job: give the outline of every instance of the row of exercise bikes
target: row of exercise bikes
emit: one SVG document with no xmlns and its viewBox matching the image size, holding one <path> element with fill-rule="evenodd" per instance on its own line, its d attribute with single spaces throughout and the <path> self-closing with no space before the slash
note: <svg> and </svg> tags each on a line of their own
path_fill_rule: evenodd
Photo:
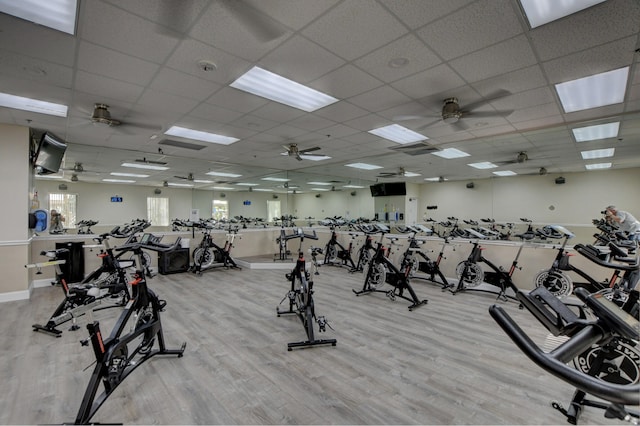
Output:
<svg viewBox="0 0 640 426">
<path fill-rule="evenodd" d="M 640 338 L 638 289 L 640 266 L 636 243 L 601 220 L 593 220 L 598 230 L 593 244 L 575 244 L 572 250 L 612 273 L 606 280 L 598 280 L 570 263 L 571 253 L 566 244 L 575 235 L 563 226 L 552 225 L 534 230 L 535 235 L 523 240 L 511 265 L 505 269 L 484 256 L 480 238 L 470 239 L 472 248 L 467 258 L 456 266 L 457 282 L 449 282 L 440 269 L 446 247 L 452 244 L 450 236 L 440 239 L 441 248 L 435 257 L 421 247 L 434 232 L 424 225 L 399 226 L 395 229 L 401 234 L 408 234 L 398 266 L 390 260 L 391 247 L 398 245 L 399 235 L 390 235 L 390 228 L 382 224 L 369 224 L 353 227 L 348 233 L 349 242 L 345 246 L 339 242 L 336 229 L 332 227 L 330 238 L 324 248 L 310 247 L 316 275 L 320 255 L 325 255 L 321 265 L 342 266 L 351 273 L 365 272 L 363 288 L 353 291 L 357 296 L 380 291 L 393 301 L 400 297 L 410 302 L 409 311 L 426 304 L 427 300 L 418 297 L 411 284 L 412 279 L 419 278 L 427 280 L 454 294 L 469 290 L 497 292 L 497 300 L 515 300 L 521 309 L 527 309 L 555 336 L 562 336 L 566 341 L 549 353 L 536 346 L 499 305 L 492 305 L 489 311 L 495 320 L 526 354 L 541 367 L 577 388 L 567 409 L 555 400 L 551 406 L 562 413 L 570 424 L 577 424 L 584 406 L 603 408 L 606 417 L 638 423 L 639 413 L 627 409 L 625 405 L 640 406 Z M 550 268 L 541 271 L 535 278 L 535 289 L 530 292 L 521 291 L 513 281 L 514 272 L 522 267 L 518 263 L 523 248 L 533 239 L 547 242 L 557 240 L 557 254 Z M 574 282 L 568 272 L 577 274 L 582 280 Z M 354 249 L 357 238 L 363 238 L 358 249 Z M 601 398 L 605 401 L 589 399 L 588 394 Z M 487 284 L 495 290 L 486 290 Z M 374 242 L 376 233 L 380 237 Z M 572 361 L 573 367 L 566 366 Z"/>
</svg>

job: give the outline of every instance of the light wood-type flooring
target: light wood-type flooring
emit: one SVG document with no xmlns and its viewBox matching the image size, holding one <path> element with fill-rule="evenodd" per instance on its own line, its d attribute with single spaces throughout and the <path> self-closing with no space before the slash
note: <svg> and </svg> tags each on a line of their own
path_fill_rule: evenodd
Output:
<svg viewBox="0 0 640 426">
<path fill-rule="evenodd" d="M 333 328 L 319 336 L 337 339 L 337 345 L 287 351 L 287 343 L 306 339 L 301 322 L 295 316 L 277 317 L 276 308 L 289 289 L 283 270 L 212 270 L 200 276 L 191 274 L 159 275 L 149 280 L 150 286 L 168 303 L 162 318 L 167 346 L 176 348 L 188 342 L 183 358 L 156 357 L 145 363 L 127 378 L 94 416 L 93 422 L 122 422 L 132 424 L 566 424 L 565 418 L 549 405 L 553 399 L 567 405 L 573 393 L 572 387 L 542 371 L 523 355 L 491 318 L 487 308 L 496 301 L 493 294 L 467 292 L 453 295 L 424 280 L 412 281 L 418 296 L 429 300 L 428 304 L 410 312 L 407 302 L 398 298 L 394 303 L 381 293 L 356 296 L 351 289 L 361 289 L 364 277 L 361 273 L 351 274 L 339 267 L 323 266 L 314 278 L 316 314 L 325 316 Z M 87 336 L 88 315 L 79 319 L 80 331 L 67 331 L 68 323 L 61 326 L 65 333 L 59 338 L 32 331 L 31 324 L 46 321 L 61 298 L 59 287 L 35 288 L 30 300 L 0 304 L 0 384 L 3 396 L 0 402 L 0 424 L 47 424 L 73 421 L 92 370 L 92 349 L 78 343 Z M 549 334 L 528 312 L 519 310 L 516 302 L 498 302 L 541 344 Z M 604 418 L 601 410 L 586 408 L 580 424 L 616 424 L 621 422 Z M 105 328 L 118 314 L 118 308 L 92 314 Z"/>
</svg>

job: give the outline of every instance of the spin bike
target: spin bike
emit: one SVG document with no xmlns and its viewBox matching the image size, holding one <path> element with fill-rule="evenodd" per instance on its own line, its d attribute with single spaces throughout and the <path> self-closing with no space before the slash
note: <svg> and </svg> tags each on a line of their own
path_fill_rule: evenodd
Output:
<svg viewBox="0 0 640 426">
<path fill-rule="evenodd" d="M 201 275 L 204 271 L 220 267 L 226 268 L 241 269 L 230 255 L 236 237 L 239 236 L 238 231 L 238 227 L 229 227 L 224 246 L 221 247 L 216 244 L 211 236 L 211 226 L 203 226 L 203 238 L 197 247 L 193 251 L 193 256 L 194 262 L 191 267 L 191 271 L 197 274 Z"/>
<path fill-rule="evenodd" d="M 89 274 L 82 282 L 75 284 L 68 284 L 61 268 L 59 258 L 63 254 L 69 251 L 65 248 L 42 252 L 41 254 L 51 259 L 50 264 L 55 265 L 55 271 L 56 278 L 53 284 L 59 284 L 64 296 L 63 300 L 56 308 L 45 325 L 32 324 L 33 331 L 41 331 L 57 337 L 61 337 L 62 331 L 56 327 L 66 322 L 73 321 L 69 331 L 80 329 L 76 322 L 77 318 L 88 312 L 116 307 L 123 307 L 130 299 L 125 270 L 136 265 L 134 260 L 123 260 L 114 255 L 113 250 L 108 244 L 109 232 L 93 239 L 106 249 L 97 254 L 102 260 L 102 265 Z M 98 307 L 106 299 L 111 299 L 115 302 Z M 129 241 L 136 240 L 132 235 Z"/>
<path fill-rule="evenodd" d="M 626 405 L 640 406 L 640 382 L 638 378 L 638 352 L 623 359 L 618 342 L 625 341 L 636 345 L 640 340 L 638 316 L 638 292 L 634 291 L 622 308 L 610 301 L 608 294 L 613 290 L 607 289 L 591 294 L 585 288 L 576 288 L 575 294 L 591 311 L 595 319 L 589 320 L 577 314 L 544 287 L 538 287 L 527 294 L 519 291 L 515 294 L 523 305 L 555 336 L 564 336 L 569 339 L 550 352 L 542 351 L 501 306 L 494 305 L 489 308 L 491 316 L 514 342 L 532 361 L 551 374 L 576 387 L 573 397 L 567 410 L 557 401 L 551 402 L 552 407 L 562 413 L 570 424 L 576 425 L 585 406 L 602 409 L 606 418 L 615 418 L 637 424 L 640 413 L 627 410 Z M 576 369 L 567 364 L 576 357 L 585 361 Z M 587 399 L 587 393 L 601 399 L 599 400 Z M 624 370 L 633 372 L 630 377 Z"/>
<path fill-rule="evenodd" d="M 397 227 L 398 231 L 402 233 L 410 233 L 408 240 L 408 246 L 403 255 L 400 269 L 402 270 L 408 265 L 410 265 L 410 278 L 416 278 L 425 279 L 438 284 L 442 284 L 442 289 L 448 288 L 450 284 L 440 269 L 439 265 L 444 256 L 443 256 L 445 248 L 448 243 L 448 239 L 443 239 L 442 247 L 435 261 L 432 260 L 426 253 L 421 250 L 420 246 L 427 241 L 416 238 L 417 232 L 425 232 L 425 230 L 420 228 L 416 226 Z M 417 274 L 419 272 L 429 275 L 427 278 Z M 435 279 L 436 274 L 442 283 L 438 283 Z"/>
<path fill-rule="evenodd" d="M 388 258 L 385 252 L 388 253 L 387 248 L 383 246 L 383 239 L 385 234 L 389 232 L 389 228 L 385 225 L 379 224 L 375 224 L 381 235 L 379 240 L 376 244 L 376 250 L 368 266 L 367 272 L 363 287 L 361 291 L 352 290 L 357 296 L 374 292 L 380 292 L 385 293 L 390 300 L 395 301 L 397 297 L 404 299 L 413 303 L 407 307 L 411 311 L 427 303 L 427 299 L 420 300 L 413 289 L 410 283 L 410 275 L 412 267 L 411 262 L 405 266 L 403 270 L 398 269 Z M 385 283 L 389 284 L 394 287 L 389 290 L 381 290 Z M 409 297 L 404 294 L 405 290 L 409 292 Z M 392 245 L 395 239 L 391 239 Z"/>
<path fill-rule="evenodd" d="M 356 233 L 349 232 L 350 238 L 349 244 L 347 248 L 338 242 L 335 227 L 331 227 L 331 236 L 325 247 L 325 256 L 323 264 L 325 265 L 340 266 L 350 266 L 351 270 L 356 270 L 356 265 L 352 258 L 353 241 L 357 235 Z M 340 262 L 337 262 L 339 258 Z"/>
<path fill-rule="evenodd" d="M 314 332 L 314 322 L 318 324 L 319 332 L 325 332 L 327 326 L 331 327 L 324 316 L 316 317 L 313 296 L 313 281 L 310 280 L 310 275 L 306 270 L 306 264 L 303 253 L 304 252 L 300 252 L 294 268 L 291 272 L 285 275 L 287 279 L 291 284 L 291 288 L 281 301 L 280 305 L 288 299 L 289 303 L 289 310 L 281 310 L 279 305 L 276 310 L 277 316 L 294 314 L 298 316 L 302 323 L 307 336 L 307 341 L 288 343 L 288 352 L 295 348 L 299 348 L 330 344 L 335 347 L 337 343 L 336 339 L 316 339 Z"/>
<path fill-rule="evenodd" d="M 300 252 L 302 248 L 302 243 L 305 237 L 310 239 L 317 240 L 318 238 L 314 229 L 313 234 L 305 234 L 302 228 L 297 228 L 292 234 L 287 234 L 284 227 L 282 226 L 280 236 L 276 240 L 279 246 L 279 253 L 274 254 L 274 262 L 277 260 L 292 260 L 289 256 L 291 255 L 291 251 L 287 247 L 287 242 L 292 239 L 300 239 L 300 246 L 297 252 Z M 319 249 L 315 249 L 321 251 L 316 251 L 316 255 L 322 251 Z M 315 265 L 317 266 L 317 262 Z"/>
<path fill-rule="evenodd" d="M 129 375 L 146 361 L 157 355 L 168 355 L 182 357 L 186 346 L 186 342 L 178 349 L 166 349 L 160 316 L 166 305 L 166 301 L 160 299 L 147 285 L 144 268 L 136 270 L 132 283 L 132 297 L 119 317 L 108 338 L 103 338 L 98 320 L 86 325 L 90 337 L 80 343 L 84 346 L 91 344 L 96 359 L 95 366 L 75 420 L 75 424 L 89 424 L 91 419 L 106 400 Z M 138 265 L 142 264 L 142 249 L 160 252 L 168 252 L 176 249 L 180 241 L 180 237 L 171 245 L 159 244 L 159 238 L 145 233 L 139 241 L 119 246 L 116 251 L 132 251 L 138 258 Z M 157 349 L 153 348 L 157 341 Z M 102 387 L 102 392 L 97 395 Z"/>
<path fill-rule="evenodd" d="M 459 263 L 456 268 L 456 274 L 459 278 L 457 285 L 448 287 L 450 292 L 455 295 L 457 293 L 463 291 L 490 291 L 476 288 L 482 283 L 486 283 L 499 288 L 497 299 L 501 299 L 505 301 L 513 297 L 506 294 L 506 290 L 510 289 L 515 292 L 517 289 L 513 282 L 512 277 L 516 269 L 521 269 L 518 265 L 518 260 L 525 244 L 520 244 L 518 251 L 508 271 L 504 270 L 503 266 L 497 266 L 492 262 L 484 257 L 482 253 L 483 248 L 478 241 L 474 241 L 472 250 L 467 259 Z M 483 263 L 492 270 L 485 272 L 480 265 Z"/>
<path fill-rule="evenodd" d="M 558 250 L 551 268 L 539 272 L 534 279 L 536 287 L 545 287 L 553 294 L 560 298 L 570 295 L 576 287 L 584 287 L 592 293 L 607 288 L 618 288 L 624 290 L 630 290 L 636 287 L 638 280 L 640 265 L 639 257 L 629 257 L 627 252 L 610 241 L 607 247 L 577 244 L 573 247 L 578 253 L 586 257 L 591 261 L 606 268 L 615 270 L 609 279 L 602 281 L 598 281 L 590 276 L 585 272 L 570 263 L 571 254 L 567 252 L 565 248 L 569 239 L 573 238 L 574 234 L 562 226 L 556 225 L 551 225 L 545 228 L 553 230 L 553 235 L 546 229 L 541 229 L 537 231 L 547 237 L 557 238 L 557 234 L 564 239 Z M 575 282 L 563 271 L 572 271 L 587 281 L 585 282 Z M 624 271 L 623 277 L 619 275 Z"/>
<path fill-rule="evenodd" d="M 358 229 L 363 232 L 365 237 L 365 241 L 362 246 L 358 250 L 358 258 L 355 269 L 354 267 L 348 272 L 363 272 L 365 265 L 368 265 L 376 249 L 372 242 L 373 240 L 372 234 L 373 235 L 379 232 L 373 225 L 358 224 Z"/>
</svg>

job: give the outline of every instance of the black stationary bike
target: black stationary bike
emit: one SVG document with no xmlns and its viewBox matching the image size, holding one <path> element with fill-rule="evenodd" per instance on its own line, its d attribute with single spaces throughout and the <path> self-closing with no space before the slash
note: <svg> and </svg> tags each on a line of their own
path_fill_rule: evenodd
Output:
<svg viewBox="0 0 640 426">
<path fill-rule="evenodd" d="M 563 336 L 569 339 L 551 351 L 545 351 L 536 345 L 502 307 L 493 304 L 489 310 L 492 317 L 527 356 L 546 371 L 577 388 L 568 408 L 553 400 L 552 407 L 562 413 L 570 424 L 576 425 L 585 406 L 603 409 L 606 419 L 615 418 L 638 425 L 639 413 L 626 409 L 626 405 L 635 406 L 640 405 L 639 356 L 638 350 L 628 350 L 640 342 L 640 324 L 638 320 L 638 292 L 634 290 L 622 308 L 610 301 L 611 288 L 590 294 L 585 288 L 576 288 L 575 293 L 596 318 L 588 321 L 581 308 L 580 316 L 544 287 L 538 287 L 528 293 L 517 291 L 517 299 L 555 336 Z M 578 362 L 575 369 L 567 365 L 572 359 Z M 600 399 L 592 400 L 587 398 L 588 393 Z M 625 341 L 626 347 L 620 344 Z"/>
<path fill-rule="evenodd" d="M 408 265 L 410 265 L 410 278 L 416 278 L 425 279 L 438 284 L 442 285 L 442 289 L 446 289 L 450 286 L 449 282 L 441 271 L 439 265 L 444 256 L 444 251 L 447 244 L 449 244 L 448 239 L 443 239 L 442 247 L 435 261 L 430 258 L 423 250 L 419 247 L 427 241 L 416 238 L 417 233 L 424 231 L 422 229 L 412 226 L 406 226 L 404 227 L 397 227 L 398 231 L 410 234 L 408 238 L 408 245 L 403 255 L 400 269 L 403 270 Z M 440 283 L 435 280 L 436 275 L 439 279 Z M 417 274 L 426 274 L 426 277 Z"/>
<path fill-rule="evenodd" d="M 634 289 L 637 285 L 639 276 L 640 262 L 638 256 L 629 256 L 627 251 L 610 241 L 606 247 L 590 245 L 577 244 L 573 247 L 577 252 L 593 262 L 614 271 L 611 277 L 602 281 L 598 281 L 580 269 L 570 263 L 571 254 L 565 248 L 568 240 L 574 237 L 573 233 L 560 225 L 551 225 L 537 231 L 547 238 L 563 238 L 562 244 L 558 247 L 556 256 L 551 268 L 544 270 L 537 274 L 534 280 L 536 287 L 545 287 L 553 294 L 561 298 L 571 294 L 575 287 L 585 287 L 588 291 L 594 292 L 607 288 L 619 288 L 627 291 Z M 570 271 L 575 273 L 585 280 L 584 282 L 574 282 L 566 272 Z M 620 275 L 623 270 L 624 274 Z"/>
<path fill-rule="evenodd" d="M 363 272 L 366 265 L 368 265 L 372 257 L 376 250 L 376 248 L 373 244 L 373 235 L 379 232 L 375 226 L 366 224 L 361 224 L 356 227 L 364 233 L 365 240 L 358 250 L 358 259 L 356 265 L 356 267 L 351 269 L 350 272 Z"/>
<path fill-rule="evenodd" d="M 193 258 L 194 262 L 191 267 L 191 271 L 197 274 L 201 274 L 205 271 L 220 267 L 225 268 L 241 269 L 231 256 L 231 251 L 236 237 L 239 236 L 238 231 L 238 227 L 229 227 L 224 246 L 220 247 L 214 241 L 211 235 L 211 227 L 204 224 L 202 225 L 203 233 L 203 237 L 200 243 L 193 251 Z"/>
<path fill-rule="evenodd" d="M 350 266 L 351 270 L 356 270 L 356 265 L 352 258 L 353 241 L 357 234 L 349 232 L 350 238 L 349 244 L 346 248 L 338 242 L 335 227 L 331 227 L 331 236 L 325 247 L 325 256 L 323 264 L 337 266 Z"/>
<path fill-rule="evenodd" d="M 294 268 L 290 273 L 286 274 L 286 278 L 291 284 L 291 288 L 280 303 L 280 305 L 288 299 L 289 305 L 288 310 L 280 310 L 279 305 L 276 309 L 278 317 L 282 315 L 293 314 L 297 315 L 301 321 L 305 330 L 307 337 L 307 341 L 288 343 L 288 350 L 290 351 L 294 348 L 299 348 L 330 344 L 335 347 L 337 343 L 336 339 L 316 339 L 314 332 L 314 323 L 318 323 L 319 332 L 325 332 L 328 325 L 331 328 L 324 316 L 316 317 L 313 296 L 313 282 L 310 278 L 310 274 L 306 270 L 306 264 L 303 253 L 300 252 Z"/>
<path fill-rule="evenodd" d="M 103 338 L 98 320 L 88 324 L 89 338 L 81 342 L 84 347 L 91 343 L 96 360 L 94 369 L 87 387 L 74 424 L 89 424 L 91 419 L 106 400 L 129 375 L 146 361 L 157 355 L 168 355 L 182 357 L 186 346 L 186 342 L 178 349 L 166 349 L 160 316 L 166 305 L 166 301 L 160 299 L 148 286 L 143 268 L 138 268 L 132 282 L 132 297 L 118 319 L 108 338 Z M 142 264 L 142 248 L 158 252 L 170 252 L 179 246 L 180 238 L 171 246 L 159 244 L 159 238 L 144 233 L 139 242 L 122 245 L 115 250 L 122 251 L 132 251 L 138 258 L 138 265 Z M 98 395 L 101 387 L 103 391 Z M 157 348 L 153 348 L 157 342 Z"/>
<path fill-rule="evenodd" d="M 518 265 L 518 260 L 525 244 L 521 244 L 515 257 L 508 271 L 504 270 L 502 266 L 498 266 L 493 263 L 482 255 L 483 248 L 478 241 L 474 241 L 472 250 L 467 259 L 459 263 L 456 268 L 456 273 L 460 280 L 455 287 L 449 286 L 450 291 L 454 294 L 463 291 L 471 290 L 478 291 L 489 291 L 476 288 L 484 282 L 499 288 L 498 297 L 505 301 L 513 296 L 508 296 L 506 292 L 509 288 L 515 292 L 517 289 L 512 280 L 512 276 L 516 269 L 521 269 Z M 480 265 L 485 263 L 492 271 L 484 271 Z"/>
<path fill-rule="evenodd" d="M 356 295 L 367 294 L 373 292 L 380 292 L 385 293 L 390 300 L 395 301 L 397 297 L 404 299 L 413 303 L 407 308 L 411 311 L 427 303 L 427 299 L 420 300 L 413 289 L 410 283 L 410 275 L 412 267 L 411 262 L 404 266 L 403 270 L 397 269 L 384 253 L 388 251 L 383 245 L 382 241 L 385 234 L 389 232 L 389 228 L 384 225 L 376 224 L 376 226 L 381 235 L 380 239 L 376 244 L 376 250 L 368 266 L 367 272 L 363 287 L 361 291 L 352 290 Z M 390 284 L 393 288 L 389 290 L 384 290 L 380 289 L 386 284 Z M 409 296 L 404 295 L 405 289 L 409 294 Z"/>
<path fill-rule="evenodd" d="M 54 284 L 59 284 L 64 296 L 45 325 L 37 324 L 32 325 L 33 331 L 40 331 L 59 338 L 62 333 L 58 326 L 69 321 L 73 322 L 68 331 L 73 331 L 80 328 L 76 323 L 77 318 L 91 311 L 124 306 L 130 299 L 125 269 L 135 266 L 135 261 L 120 259 L 121 255 L 115 256 L 108 240 L 111 233 L 107 233 L 93 239 L 105 248 L 98 255 L 102 260 L 101 266 L 94 270 L 81 283 L 67 283 L 65 276 L 60 267 L 59 257 L 69 250 L 64 248 L 48 251 L 44 251 L 40 254 L 51 259 L 50 264 L 55 265 L 56 277 Z M 128 241 L 135 241 L 135 236 L 130 236 Z M 110 302 L 102 304 L 106 300 Z"/>
</svg>

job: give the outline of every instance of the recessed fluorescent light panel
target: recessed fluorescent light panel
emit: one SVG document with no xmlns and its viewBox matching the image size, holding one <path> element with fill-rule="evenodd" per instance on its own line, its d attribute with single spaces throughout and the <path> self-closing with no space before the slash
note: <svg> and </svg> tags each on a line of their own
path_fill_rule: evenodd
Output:
<svg viewBox="0 0 640 426">
<path fill-rule="evenodd" d="M 428 137 L 397 124 L 395 124 L 367 131 L 370 133 L 395 142 L 401 144 L 416 142 L 428 139 Z"/>
<path fill-rule="evenodd" d="M 118 183 L 134 183 L 137 181 L 133 180 L 115 179 L 111 179 L 105 178 L 107 179 L 102 179 L 103 182 Z"/>
<path fill-rule="evenodd" d="M 34 176 L 38 179 L 62 179 L 63 177 L 64 176 L 58 175 L 43 175 L 37 174 Z"/>
<path fill-rule="evenodd" d="M 192 184 L 180 183 L 173 183 L 169 182 L 168 185 L 168 186 L 175 187 L 193 187 L 193 185 Z"/>
<path fill-rule="evenodd" d="M 589 164 L 585 165 L 585 168 L 588 170 L 595 170 L 602 169 L 611 168 L 612 164 L 612 163 L 608 162 L 610 163 L 603 163 Z"/>
<path fill-rule="evenodd" d="M 328 188 L 321 188 L 314 187 L 310 188 L 311 190 L 316 191 L 330 191 L 330 189 Z"/>
<path fill-rule="evenodd" d="M 273 192 L 273 189 L 261 188 L 254 188 L 253 191 L 264 192 Z"/>
<path fill-rule="evenodd" d="M 261 178 L 263 180 L 278 182 L 287 182 L 291 180 L 286 178 L 269 177 Z"/>
<path fill-rule="evenodd" d="M 67 117 L 68 107 L 65 105 L 52 103 L 35 99 L 17 96 L 4 93 L 0 93 L 0 106 L 34 112 L 44 114 L 62 117 Z"/>
<path fill-rule="evenodd" d="M 505 170 L 503 171 L 499 171 L 491 172 L 494 174 L 498 176 L 511 176 L 516 175 L 518 174 L 514 172 L 509 170 Z"/>
<path fill-rule="evenodd" d="M 374 165 L 363 163 L 350 163 L 352 164 L 347 164 L 344 166 L 365 170 L 372 170 L 384 168 L 381 166 Z"/>
<path fill-rule="evenodd" d="M 113 176 L 127 177 L 146 178 L 150 176 L 145 174 L 125 173 L 116 172 L 112 172 L 109 174 Z"/>
<path fill-rule="evenodd" d="M 193 182 L 196 183 L 202 183 L 206 184 L 213 183 L 213 181 L 209 180 L 194 179 Z"/>
<path fill-rule="evenodd" d="M 583 159 L 587 160 L 589 159 L 604 158 L 613 156 L 615 151 L 615 148 L 610 148 L 606 149 L 599 149 L 595 150 L 583 151 L 581 153 Z"/>
<path fill-rule="evenodd" d="M 0 0 L 0 11 L 7 14 L 57 30 L 73 35 L 75 34 L 75 30 L 77 10 L 77 0 L 22 0 L 18 1 L 14 0 Z"/>
<path fill-rule="evenodd" d="M 234 190 L 234 188 L 230 187 L 213 186 L 212 189 L 219 190 Z"/>
<path fill-rule="evenodd" d="M 490 162 L 481 162 L 477 163 L 472 163 L 467 165 L 478 169 L 487 169 L 494 168 L 498 167 L 498 166 Z"/>
<path fill-rule="evenodd" d="M 362 189 L 364 188 L 364 186 L 348 184 L 349 185 L 344 185 L 343 188 Z"/>
<path fill-rule="evenodd" d="M 404 172 L 404 177 L 414 177 L 421 176 L 421 174 L 413 172 Z"/>
<path fill-rule="evenodd" d="M 307 112 L 312 112 L 338 101 L 338 99 L 305 86 L 258 67 L 254 67 L 236 80 L 230 86 L 292 107 L 300 109 Z"/>
<path fill-rule="evenodd" d="M 433 182 L 438 182 L 442 180 L 449 180 L 447 179 L 441 179 L 441 177 L 429 177 L 431 178 L 426 178 L 423 180 Z"/>
<path fill-rule="evenodd" d="M 135 163 L 128 163 L 126 162 L 121 164 L 122 167 L 136 168 L 160 171 L 164 171 L 169 170 L 169 167 L 153 165 L 149 164 Z"/>
<path fill-rule="evenodd" d="M 254 183 L 244 183 L 240 182 L 242 183 L 236 183 L 236 185 L 241 186 L 257 186 L 260 184 Z"/>
<path fill-rule="evenodd" d="M 519 0 L 525 13 L 532 29 L 542 25 L 572 14 L 604 1 L 604 0 Z"/>
<path fill-rule="evenodd" d="M 236 178 L 242 176 L 241 174 L 237 174 L 224 172 L 219 172 L 212 171 L 205 173 L 205 174 L 213 176 L 226 177 Z"/>
<path fill-rule="evenodd" d="M 564 110 L 567 113 L 621 103 L 624 99 L 628 75 L 629 67 L 623 68 L 587 77 L 558 84 L 555 85 L 556 89 Z"/>
<path fill-rule="evenodd" d="M 447 159 L 459 158 L 469 156 L 471 155 L 463 151 L 453 148 L 448 148 L 437 152 L 434 152 L 431 154 Z"/>
<path fill-rule="evenodd" d="M 173 126 L 164 133 L 167 135 L 175 136 L 194 140 L 225 145 L 229 145 L 240 140 L 240 139 L 207 132 L 190 129 L 177 126 Z"/>
<path fill-rule="evenodd" d="M 576 142 L 583 142 L 611 138 L 618 136 L 619 126 L 620 122 L 618 122 L 604 124 L 584 127 L 572 129 Z"/>
<path fill-rule="evenodd" d="M 320 161 L 325 160 L 333 158 L 332 157 L 324 155 L 312 155 L 314 156 L 308 155 L 300 154 L 300 157 L 304 160 L 316 161 Z"/>
</svg>

